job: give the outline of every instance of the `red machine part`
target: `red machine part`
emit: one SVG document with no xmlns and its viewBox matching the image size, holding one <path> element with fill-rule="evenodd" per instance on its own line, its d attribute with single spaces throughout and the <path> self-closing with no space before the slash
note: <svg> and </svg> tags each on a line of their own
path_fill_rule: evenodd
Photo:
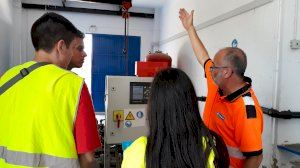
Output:
<svg viewBox="0 0 300 168">
<path fill-rule="evenodd" d="M 155 53 L 151 53 L 151 51 L 146 57 L 146 62 L 167 62 L 169 67 L 171 67 L 172 59 L 168 54 L 161 53 L 163 52 L 161 51 L 156 51 Z"/>
<path fill-rule="evenodd" d="M 150 54 L 146 56 L 146 62 L 136 62 L 136 68 L 135 66 L 136 72 L 136 76 L 143 77 L 154 77 L 156 73 L 163 69 L 170 68 L 172 60 L 170 56 L 161 52 L 162 51 L 157 51 L 154 53 L 148 53 Z"/>
</svg>

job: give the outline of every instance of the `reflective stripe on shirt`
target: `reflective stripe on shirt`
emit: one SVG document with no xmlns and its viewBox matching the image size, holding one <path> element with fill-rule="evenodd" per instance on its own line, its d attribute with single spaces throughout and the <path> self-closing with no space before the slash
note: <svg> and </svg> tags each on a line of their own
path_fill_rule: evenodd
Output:
<svg viewBox="0 0 300 168">
<path fill-rule="evenodd" d="M 227 149 L 230 157 L 232 157 L 240 159 L 245 159 L 245 156 L 244 158 L 243 153 L 239 150 L 240 149 L 236 147 L 232 147 L 227 145 Z"/>
</svg>

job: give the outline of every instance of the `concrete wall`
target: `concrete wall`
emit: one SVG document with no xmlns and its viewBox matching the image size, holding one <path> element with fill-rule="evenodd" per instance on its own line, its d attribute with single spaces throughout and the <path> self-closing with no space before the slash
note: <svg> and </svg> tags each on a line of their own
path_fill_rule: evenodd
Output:
<svg viewBox="0 0 300 168">
<path fill-rule="evenodd" d="M 300 51 L 289 49 L 289 42 L 292 38 L 295 9 L 295 1 L 273 0 L 243 0 L 237 1 L 231 0 L 227 1 L 209 0 L 194 1 L 190 0 L 183 1 L 179 0 L 167 0 L 163 7 L 157 10 L 160 14 L 155 23 L 160 23 L 160 43 L 159 48 L 164 52 L 169 53 L 173 60 L 173 66 L 181 68 L 189 75 L 193 82 L 198 96 L 206 95 L 207 90 L 203 70 L 196 60 L 189 40 L 185 33 L 178 17 L 179 8 L 185 8 L 189 10 L 195 9 L 194 22 L 198 29 L 198 34 L 206 46 L 211 57 L 220 49 L 227 46 L 231 46 L 232 39 L 238 39 L 238 46 L 244 50 L 248 57 L 248 66 L 245 74 L 253 79 L 253 87 L 262 106 L 275 108 L 281 110 L 292 109 L 290 110 L 300 111 L 299 99 L 297 97 L 300 92 L 300 79 L 297 73 L 300 68 Z M 288 139 L 288 143 L 300 143 L 300 135 L 295 133 L 300 124 L 298 120 L 291 120 L 285 121 L 273 119 L 265 115 L 263 139 L 264 145 L 264 156 L 263 165 L 269 167 L 274 163 L 272 157 L 279 159 L 279 163 L 275 163 L 280 167 L 287 166 L 291 166 L 288 162 L 287 156 L 283 156 L 282 152 L 278 152 L 276 148 L 272 148 L 272 144 L 281 144 Z M 298 25 L 298 40 L 300 34 Z M 203 109 L 204 104 L 200 107 Z"/>
</svg>

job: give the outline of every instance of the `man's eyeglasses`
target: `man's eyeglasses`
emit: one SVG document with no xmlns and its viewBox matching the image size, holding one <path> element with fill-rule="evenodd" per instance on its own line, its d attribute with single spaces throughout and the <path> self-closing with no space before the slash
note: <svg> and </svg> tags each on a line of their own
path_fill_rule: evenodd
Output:
<svg viewBox="0 0 300 168">
<path fill-rule="evenodd" d="M 216 69 L 218 69 L 229 68 L 226 66 L 219 66 L 219 67 L 214 65 L 210 67 L 210 71 L 212 71 Z"/>
</svg>

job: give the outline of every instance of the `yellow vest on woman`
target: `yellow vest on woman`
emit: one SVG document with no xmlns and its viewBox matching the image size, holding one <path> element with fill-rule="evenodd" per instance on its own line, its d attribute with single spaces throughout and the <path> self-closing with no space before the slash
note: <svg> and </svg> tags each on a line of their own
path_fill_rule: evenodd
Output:
<svg viewBox="0 0 300 168">
<path fill-rule="evenodd" d="M 52 64 L 50 64 L 38 68 L 22 79 L 15 84 L 0 96 L 0 168 L 25 168 L 32 167 L 79 168 L 79 165 L 73 131 L 81 90 L 83 83 L 83 79 L 71 72 L 60 68 Z M 13 77 L 19 73 L 22 68 L 27 68 L 36 62 L 31 61 L 15 67 L 6 72 L 0 79 L 0 87 Z"/>
<path fill-rule="evenodd" d="M 136 140 L 124 151 L 124 155 L 122 163 L 122 168 L 146 168 L 146 162 L 145 158 L 147 142 L 147 137 L 143 136 Z M 213 164 L 215 155 L 213 151 L 211 151 L 209 155 L 207 164 L 207 168 L 215 168 L 214 163 Z M 205 142 L 205 140 L 203 137 L 203 142 Z M 206 147 L 206 145 L 204 145 L 204 150 Z"/>
</svg>

